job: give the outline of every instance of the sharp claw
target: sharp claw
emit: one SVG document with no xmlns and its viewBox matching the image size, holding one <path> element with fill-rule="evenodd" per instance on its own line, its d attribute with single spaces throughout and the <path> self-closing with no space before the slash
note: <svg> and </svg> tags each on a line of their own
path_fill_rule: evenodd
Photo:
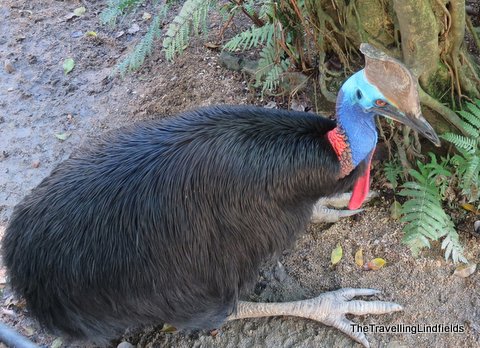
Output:
<svg viewBox="0 0 480 348">
<path fill-rule="evenodd" d="M 365 347 L 369 348 L 370 346 L 365 334 L 361 331 L 359 330 L 355 331 L 353 328 L 355 324 L 351 321 L 345 318 L 339 318 L 339 319 L 332 322 L 331 326 L 336 328 L 344 333 L 350 337 L 354 340 L 361 344 Z"/>
</svg>

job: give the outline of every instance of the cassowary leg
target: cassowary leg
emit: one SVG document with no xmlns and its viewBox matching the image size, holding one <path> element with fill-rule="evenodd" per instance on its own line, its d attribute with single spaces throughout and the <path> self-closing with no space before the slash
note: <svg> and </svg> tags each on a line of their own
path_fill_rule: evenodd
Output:
<svg viewBox="0 0 480 348">
<path fill-rule="evenodd" d="M 340 219 L 346 217 L 352 216 L 364 210 L 363 209 L 353 210 L 337 210 L 328 207 L 339 208 L 345 208 L 348 204 L 351 197 L 351 193 L 344 193 L 329 197 L 325 197 L 318 200 L 313 209 L 311 220 L 312 223 L 331 223 L 336 222 Z M 366 201 L 378 196 L 378 192 L 369 192 Z"/>
<path fill-rule="evenodd" d="M 384 314 L 399 311 L 403 309 L 400 305 L 391 302 L 352 300 L 355 296 L 371 296 L 381 292 L 373 289 L 361 289 L 346 288 L 335 291 L 324 293 L 313 299 L 281 303 L 259 303 L 239 301 L 236 312 L 227 318 L 229 320 L 275 316 L 294 316 L 306 318 L 318 321 L 326 325 L 335 327 L 366 347 L 370 346 L 364 333 L 354 329 L 354 323 L 346 318 L 345 314 L 363 315 L 370 314 Z"/>
</svg>

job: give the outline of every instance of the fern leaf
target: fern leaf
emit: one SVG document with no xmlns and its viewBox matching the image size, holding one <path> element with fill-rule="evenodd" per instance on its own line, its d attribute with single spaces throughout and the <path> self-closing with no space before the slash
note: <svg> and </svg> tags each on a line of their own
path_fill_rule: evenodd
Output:
<svg viewBox="0 0 480 348">
<path fill-rule="evenodd" d="M 447 133 L 441 136 L 441 137 L 446 140 L 454 144 L 457 148 L 465 150 L 470 154 L 474 154 L 477 149 L 478 145 L 478 140 L 473 138 L 468 138 L 464 136 L 457 134 L 451 133 Z"/>
<path fill-rule="evenodd" d="M 100 15 L 100 19 L 103 24 L 108 24 L 113 26 L 119 16 L 125 13 L 136 5 L 137 6 L 143 4 L 146 0 L 110 0 L 108 6 Z"/>
<path fill-rule="evenodd" d="M 167 12 L 167 7 L 165 4 L 160 10 L 159 14 L 153 17 L 152 21 L 147 32 L 140 42 L 136 46 L 132 53 L 127 56 L 117 67 L 117 69 L 121 75 L 125 75 L 128 72 L 134 71 L 140 68 L 143 64 L 145 60 L 152 52 L 155 39 L 159 38 L 161 33 L 160 26 L 162 21 L 165 17 Z"/>
<path fill-rule="evenodd" d="M 445 251 L 445 259 L 447 260 L 451 257 L 454 263 L 462 262 L 467 264 L 467 260 L 463 254 L 463 248 L 460 243 L 458 235 L 452 227 L 448 232 L 442 243 L 442 247 Z"/>
<path fill-rule="evenodd" d="M 464 112 L 460 112 L 463 117 L 466 121 L 470 123 L 478 129 L 480 129 L 480 103 L 478 102 L 477 101 L 477 105 L 470 103 L 466 104 L 471 113 Z"/>
<path fill-rule="evenodd" d="M 198 34 L 201 25 L 206 30 L 206 21 L 211 1 L 199 0 L 186 0 L 180 11 L 174 19 L 168 26 L 163 43 L 163 47 L 167 60 L 172 61 L 175 55 L 182 52 L 187 46 L 189 40 L 192 34 L 192 28 L 193 30 L 193 34 Z"/>
<path fill-rule="evenodd" d="M 462 247 L 460 243 L 451 218 L 446 214 L 441 205 L 441 199 L 440 188 L 436 183 L 437 179 L 444 174 L 445 171 L 437 161 L 435 156 L 431 156 L 431 160 L 429 164 L 425 165 L 419 163 L 419 170 L 411 170 L 410 173 L 416 180 L 404 184 L 402 191 L 398 194 L 411 198 L 403 204 L 401 210 L 402 216 L 401 221 L 406 224 L 403 230 L 404 232 L 403 242 L 408 245 L 413 253 L 416 254 L 424 247 L 429 247 L 429 240 L 437 240 L 444 237 L 442 248 L 445 249 L 445 258 L 451 258 L 456 264 L 456 262 L 465 260 Z"/>
<path fill-rule="evenodd" d="M 387 162 L 384 167 L 384 172 L 387 179 L 390 183 L 392 187 L 394 191 L 398 186 L 398 180 L 399 180 L 402 173 L 402 168 L 398 163 L 397 161 L 393 161 L 391 162 Z"/>
<path fill-rule="evenodd" d="M 242 32 L 235 36 L 229 41 L 224 45 L 224 49 L 230 51 L 235 51 L 239 50 L 243 51 L 266 43 L 271 41 L 274 33 L 274 26 L 272 23 L 268 23 L 261 27 L 250 26 L 250 28 Z"/>
</svg>

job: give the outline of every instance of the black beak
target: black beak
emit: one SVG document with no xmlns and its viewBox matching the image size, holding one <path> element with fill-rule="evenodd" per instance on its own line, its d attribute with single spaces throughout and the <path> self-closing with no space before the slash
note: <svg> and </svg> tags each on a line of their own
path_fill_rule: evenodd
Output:
<svg viewBox="0 0 480 348">
<path fill-rule="evenodd" d="M 384 107 L 376 107 L 371 110 L 377 114 L 397 121 L 415 130 L 431 141 L 435 145 L 438 147 L 441 145 L 440 139 L 432 127 L 421 114 L 414 115 L 412 114 L 405 114 L 401 112 L 393 106 L 387 103 Z"/>
</svg>

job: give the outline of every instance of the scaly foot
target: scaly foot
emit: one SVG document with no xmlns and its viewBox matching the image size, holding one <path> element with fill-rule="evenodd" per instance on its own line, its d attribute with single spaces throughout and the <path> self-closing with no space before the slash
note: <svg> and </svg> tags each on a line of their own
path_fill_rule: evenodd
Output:
<svg viewBox="0 0 480 348">
<path fill-rule="evenodd" d="M 363 209 L 353 210 L 336 210 L 347 206 L 351 196 L 351 193 L 344 193 L 330 197 L 325 197 L 318 200 L 313 209 L 312 213 L 311 222 L 314 223 L 331 223 L 336 222 L 340 219 L 346 217 L 352 216 L 359 213 L 363 211 Z M 378 196 L 378 192 L 369 192 L 366 201 Z M 334 209 L 328 207 L 338 208 Z"/>
<path fill-rule="evenodd" d="M 326 325 L 335 327 L 366 347 L 370 347 L 368 341 L 364 333 L 354 329 L 354 323 L 346 318 L 346 314 L 362 315 L 369 314 L 384 314 L 399 311 L 403 309 L 400 305 L 391 302 L 352 300 L 355 296 L 372 296 L 381 292 L 373 289 L 361 289 L 345 288 L 335 291 L 324 293 L 315 298 L 306 300 L 281 303 L 269 303 L 239 302 L 237 306 L 237 311 L 227 319 L 230 320 L 259 317 L 280 316 L 294 316 L 306 318 L 321 322 Z"/>
</svg>

